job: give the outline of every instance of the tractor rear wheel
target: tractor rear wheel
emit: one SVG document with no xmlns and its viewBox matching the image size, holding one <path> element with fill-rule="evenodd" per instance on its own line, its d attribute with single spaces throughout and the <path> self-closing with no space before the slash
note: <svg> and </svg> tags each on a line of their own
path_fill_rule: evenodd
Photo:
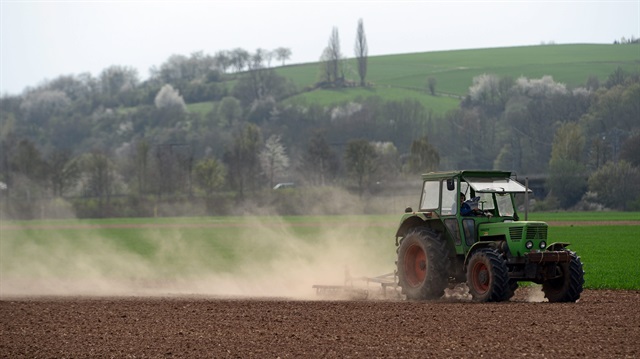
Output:
<svg viewBox="0 0 640 359">
<path fill-rule="evenodd" d="M 574 252 L 570 252 L 570 262 L 556 265 L 556 277 L 544 281 L 542 285 L 542 289 L 549 302 L 576 302 L 580 297 L 581 292 L 583 291 L 584 277 L 583 267 L 580 258 Z"/>
<path fill-rule="evenodd" d="M 398 249 L 397 272 L 402 293 L 406 295 L 407 299 L 416 300 L 432 300 L 442 297 L 447 286 L 449 261 L 446 243 L 437 232 L 425 229 L 421 229 L 412 232 L 403 238 Z"/>
<path fill-rule="evenodd" d="M 481 302 L 497 302 L 507 300 L 513 295 L 513 287 L 509 282 L 508 270 L 505 259 L 496 250 L 489 248 L 482 248 L 473 253 L 467 265 L 467 285 L 470 293 L 474 301 Z"/>
</svg>

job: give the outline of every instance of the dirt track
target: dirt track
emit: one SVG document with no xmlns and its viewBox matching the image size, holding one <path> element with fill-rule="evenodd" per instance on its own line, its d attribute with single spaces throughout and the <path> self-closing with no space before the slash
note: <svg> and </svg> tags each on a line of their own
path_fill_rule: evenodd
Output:
<svg viewBox="0 0 640 359">
<path fill-rule="evenodd" d="M 520 356 L 540 358 L 635 358 L 640 357 L 640 291 L 585 291 L 580 302 L 573 304 L 532 303 L 526 301 L 527 289 L 519 289 L 511 302 L 495 304 L 478 304 L 460 300 L 446 300 L 435 302 L 410 302 L 391 300 L 337 301 L 299 301 L 283 299 L 232 299 L 203 297 L 123 298 L 4 298 L 0 302 L 0 358 L 125 357 L 163 358 L 168 357 L 250 358 L 381 357 L 423 358 L 466 357 L 512 358 Z"/>
</svg>

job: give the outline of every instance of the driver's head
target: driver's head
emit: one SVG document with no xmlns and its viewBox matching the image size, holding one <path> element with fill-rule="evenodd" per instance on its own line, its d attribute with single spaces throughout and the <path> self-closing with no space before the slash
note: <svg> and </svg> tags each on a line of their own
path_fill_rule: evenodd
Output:
<svg viewBox="0 0 640 359">
<path fill-rule="evenodd" d="M 464 202 L 466 199 L 466 195 L 465 197 L 464 193 L 460 193 L 460 202 Z"/>
</svg>

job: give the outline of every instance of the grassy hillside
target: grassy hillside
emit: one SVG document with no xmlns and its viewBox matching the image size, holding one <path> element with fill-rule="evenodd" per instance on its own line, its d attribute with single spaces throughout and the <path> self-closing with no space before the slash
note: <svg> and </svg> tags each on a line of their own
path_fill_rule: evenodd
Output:
<svg viewBox="0 0 640 359">
<path fill-rule="evenodd" d="M 620 67 L 629 72 L 638 72 L 640 64 L 640 45 L 600 45 L 578 44 L 576 45 L 554 45 L 446 51 L 369 57 L 367 80 L 373 84 L 373 89 L 316 90 L 298 95 L 286 101 L 293 102 L 328 104 L 347 102 L 361 96 L 378 96 L 388 99 L 398 99 L 415 98 L 436 113 L 442 113 L 457 106 L 458 101 L 455 97 L 465 96 L 474 77 L 486 73 L 497 74 L 503 76 L 537 78 L 547 75 L 553 76 L 554 80 L 564 83 L 571 88 L 583 85 L 589 76 L 597 76 L 603 83 L 616 68 Z M 318 62 L 300 65 L 286 66 L 278 69 L 278 73 L 290 79 L 301 89 L 308 88 L 317 81 L 319 68 Z M 427 77 L 434 77 L 437 81 L 436 91 L 438 96 L 431 96 L 425 91 Z M 355 61 L 349 60 L 348 78 L 357 80 Z"/>
</svg>

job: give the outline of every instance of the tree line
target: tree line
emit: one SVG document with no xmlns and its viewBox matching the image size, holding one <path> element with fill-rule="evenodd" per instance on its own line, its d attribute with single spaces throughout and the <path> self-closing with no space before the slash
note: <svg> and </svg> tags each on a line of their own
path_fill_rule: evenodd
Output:
<svg viewBox="0 0 640 359">
<path fill-rule="evenodd" d="M 517 78 L 487 74 L 474 78 L 459 108 L 444 115 L 435 115 L 416 100 L 387 100 L 377 97 L 366 97 L 328 107 L 314 104 L 291 105 L 282 100 L 301 91 L 271 67 L 270 60 L 285 62 L 292 53 L 283 47 L 272 51 L 221 51 L 212 56 L 194 52 L 190 57 L 174 55 L 152 72 L 150 79 L 141 83 L 133 69 L 113 65 L 95 78 L 88 74 L 62 76 L 16 96 L 0 97 L 0 197 L 3 214 L 11 218 L 38 218 L 44 202 L 57 205 L 83 217 L 155 215 L 159 206 L 169 214 L 236 214 L 277 205 L 280 213 L 308 213 L 309 195 L 320 200 L 328 198 L 326 191 L 341 190 L 363 201 L 381 191 L 397 189 L 396 184 L 419 178 L 418 173 L 449 169 L 507 169 L 522 175 L 545 174 L 547 196 L 537 198 L 539 209 L 572 208 L 596 208 L 639 209 L 640 190 L 636 179 L 640 165 L 640 84 L 639 75 L 616 70 L 603 82 L 593 75 L 581 87 L 570 89 L 547 75 L 539 79 Z M 316 87 L 366 86 L 368 47 L 363 25 L 360 20 L 353 52 L 358 68 L 356 80 L 344 70 L 345 58 L 340 49 L 338 31 L 334 28 L 321 58 Z M 277 192 L 272 189 L 279 182 L 295 183 L 297 188 Z M 206 111 L 187 111 L 187 104 L 208 103 Z M 435 82 L 427 81 L 430 95 L 435 96 Z M 188 207 L 197 202 L 197 210 Z"/>
</svg>

